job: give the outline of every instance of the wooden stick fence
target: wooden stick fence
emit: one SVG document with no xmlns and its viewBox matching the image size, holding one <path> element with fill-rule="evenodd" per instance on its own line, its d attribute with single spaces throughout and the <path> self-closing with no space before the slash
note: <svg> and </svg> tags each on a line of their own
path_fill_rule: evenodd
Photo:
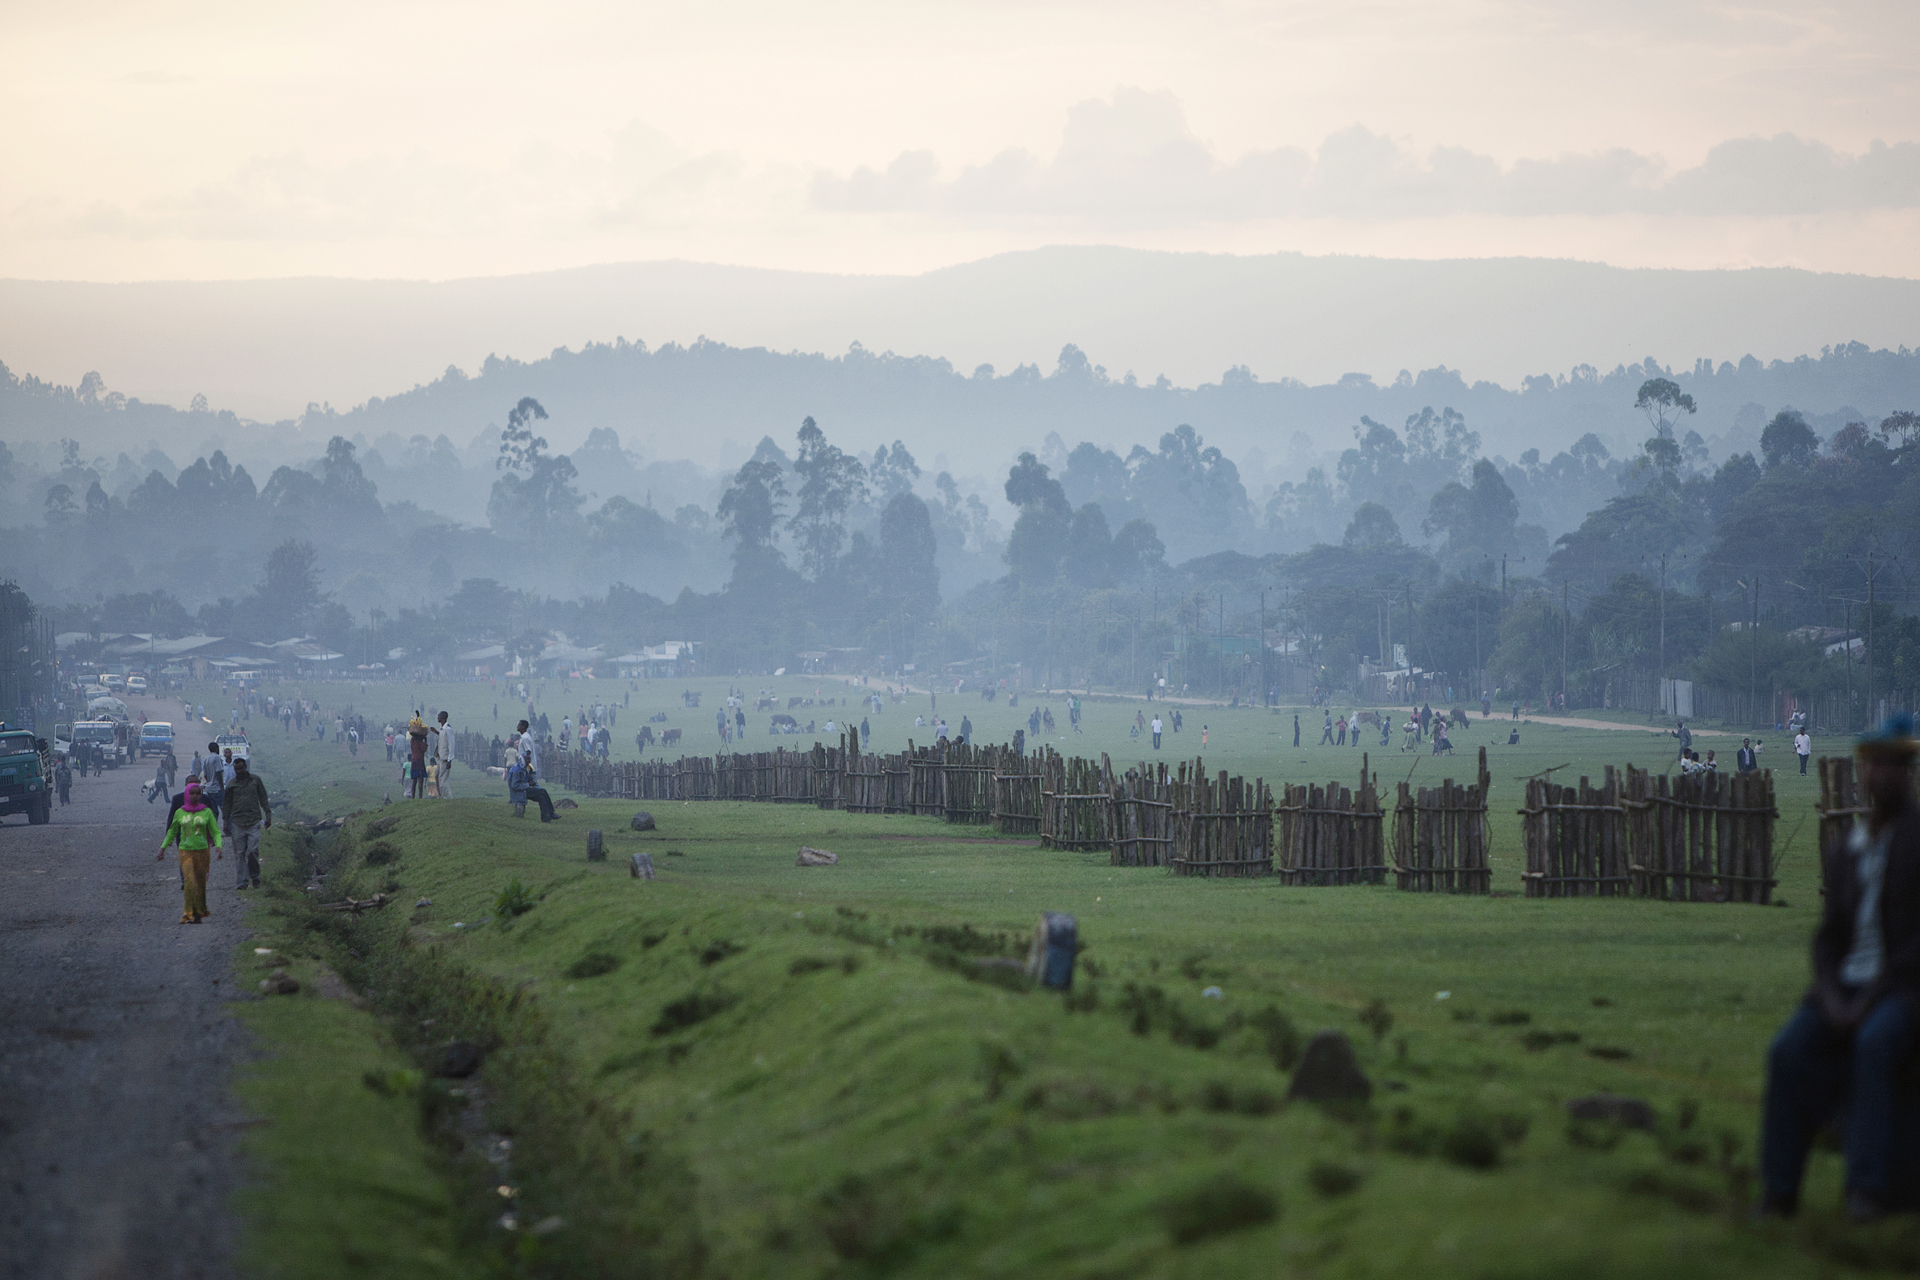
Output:
<svg viewBox="0 0 1920 1280">
<path fill-rule="evenodd" d="M 1846 855 L 1848 841 L 1855 822 L 1870 813 L 1870 803 L 1858 781 L 1854 760 L 1849 757 L 1823 757 L 1818 761 L 1821 795 L 1817 811 L 1819 818 L 1819 852 L 1823 886 L 1828 882 L 1828 874 L 1835 863 Z"/>
<path fill-rule="evenodd" d="M 1108 815 L 1112 866 L 1170 866 L 1174 857 L 1174 784 L 1165 763 L 1142 764 L 1114 780 L 1110 793 Z"/>
<path fill-rule="evenodd" d="M 1383 818 L 1375 776 L 1368 771 L 1368 756 L 1363 754 L 1360 787 L 1352 791 L 1337 784 L 1285 786 L 1274 816 L 1274 842 L 1278 872 L 1286 883 L 1296 885 L 1382 884 L 1388 868 L 1385 864 Z"/>
<path fill-rule="evenodd" d="M 1108 841 L 1106 809 L 1112 769 L 1104 753 L 1099 765 L 1079 757 L 1065 758 L 1047 747 L 1041 762 L 1042 798 L 1040 835 L 1043 846 L 1060 849 L 1090 850 L 1105 848 Z"/>
<path fill-rule="evenodd" d="M 1625 896 L 1637 890 L 1627 819 L 1618 775 L 1609 765 L 1601 788 L 1594 788 L 1586 776 L 1576 786 L 1557 784 L 1542 776 L 1527 779 L 1525 808 L 1520 811 L 1527 869 L 1522 874 L 1527 897 Z"/>
<path fill-rule="evenodd" d="M 1004 835 L 1037 836 L 1041 833 L 1044 777 L 1031 758 L 1017 754 L 1008 749 L 1001 756 L 992 778 L 993 824 L 997 832 Z"/>
<path fill-rule="evenodd" d="M 1223 771 L 1210 781 L 1200 761 L 1195 760 L 1191 767 L 1182 763 L 1175 786 L 1174 838 L 1172 866 L 1176 875 L 1253 877 L 1272 873 L 1272 795 L 1261 778 L 1250 784 Z"/>
<path fill-rule="evenodd" d="M 1479 750 L 1477 783 L 1464 786 L 1446 778 L 1438 788 L 1421 788 L 1414 794 L 1406 780 L 1399 784 L 1395 818 L 1395 872 L 1399 889 L 1425 892 L 1488 893 L 1492 888 L 1487 849 L 1487 799 L 1490 786 L 1485 746 Z"/>
<path fill-rule="evenodd" d="M 1176 768 L 1144 762 L 1117 776 L 1110 759 L 1067 758 L 1047 747 L 1033 758 L 1004 747 L 942 742 L 892 755 L 864 753 L 849 735 L 838 746 L 612 763 L 578 753 L 548 752 L 542 760 L 549 781 L 584 794 L 647 801 L 727 800 L 807 804 L 859 813 L 913 813 L 1039 839 L 1044 848 L 1109 851 L 1114 866 L 1168 866 L 1181 875 L 1279 876 L 1292 885 L 1380 884 L 1390 870 L 1405 891 L 1485 893 L 1491 888 L 1486 815 L 1490 783 L 1483 749 L 1475 782 L 1417 789 L 1401 783 L 1393 816 L 1393 860 L 1386 859 L 1386 815 L 1365 755 L 1359 786 L 1288 785 L 1277 800 L 1263 781 L 1207 775 L 1199 760 Z M 1528 897 L 1639 896 L 1690 901 L 1768 902 L 1773 885 L 1774 798 L 1771 774 L 1658 776 L 1628 766 L 1623 776 L 1609 768 L 1600 787 L 1529 779 L 1521 813 Z M 1823 864 L 1839 853 L 1861 802 L 1851 760 L 1822 760 L 1821 838 Z M 461 734 L 456 750 L 476 767 L 496 754 L 483 734 Z"/>
<path fill-rule="evenodd" d="M 1655 775 L 1628 766 L 1626 798 L 1639 892 L 1645 896 L 1675 900 L 1768 903 L 1774 886 L 1772 840 L 1776 811 L 1771 770 L 1724 777 L 1713 771 L 1681 776 Z"/>
</svg>

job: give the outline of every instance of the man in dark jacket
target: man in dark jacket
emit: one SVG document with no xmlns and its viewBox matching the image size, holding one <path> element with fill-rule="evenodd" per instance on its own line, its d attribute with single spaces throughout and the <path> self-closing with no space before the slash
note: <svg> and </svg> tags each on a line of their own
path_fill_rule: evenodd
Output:
<svg viewBox="0 0 1920 1280">
<path fill-rule="evenodd" d="M 1857 820 L 1846 849 L 1824 869 L 1825 910 L 1813 944 L 1814 984 L 1801 1007 L 1774 1040 L 1769 1053 L 1762 1139 L 1762 1213 L 1788 1215 L 1796 1211 L 1807 1155 L 1813 1137 L 1844 1102 L 1851 1107 L 1845 1133 L 1847 1214 L 1857 1221 L 1873 1220 L 1886 1212 L 1892 1159 L 1895 1070 L 1908 1049 L 1920 998 L 1920 811 L 1910 794 L 1913 764 L 1920 747 L 1910 715 L 1893 716 L 1859 743 L 1860 780 L 1871 807 L 1864 821 Z"/>
</svg>

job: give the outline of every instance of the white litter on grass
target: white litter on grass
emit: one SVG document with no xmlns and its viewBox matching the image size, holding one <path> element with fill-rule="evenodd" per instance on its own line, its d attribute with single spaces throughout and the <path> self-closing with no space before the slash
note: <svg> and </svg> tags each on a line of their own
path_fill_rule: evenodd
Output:
<svg viewBox="0 0 1920 1280">
<path fill-rule="evenodd" d="M 1444 1001 L 1450 999 L 1451 991 L 1441 991 L 1436 993 L 1434 999 L 1437 1001 Z"/>
<path fill-rule="evenodd" d="M 273 948 L 257 947 L 253 949 L 255 955 L 269 955 L 274 954 Z"/>
<path fill-rule="evenodd" d="M 1211 986 L 1204 989 L 1201 994 L 1203 998 L 1216 999 L 1223 999 L 1223 992 L 1221 988 L 1217 986 Z"/>
</svg>

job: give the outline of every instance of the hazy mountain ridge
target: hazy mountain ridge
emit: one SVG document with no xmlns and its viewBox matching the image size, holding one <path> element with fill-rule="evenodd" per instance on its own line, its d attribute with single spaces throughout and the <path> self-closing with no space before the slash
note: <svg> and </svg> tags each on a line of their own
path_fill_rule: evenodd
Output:
<svg viewBox="0 0 1920 1280">
<path fill-rule="evenodd" d="M 567 345 L 566 372 L 617 365 L 598 350 L 623 336 L 651 341 L 645 377 L 583 391 L 552 425 L 556 447 L 569 448 L 603 425 L 644 449 L 724 467 L 726 438 L 745 445 L 810 413 L 857 435 L 901 436 L 924 453 L 947 448 L 955 467 L 996 468 L 1037 425 L 1120 447 L 1187 420 L 1231 453 L 1257 446 L 1274 457 L 1299 430 L 1321 451 L 1341 447 L 1359 414 L 1390 420 L 1449 403 L 1470 417 L 1490 451 L 1519 452 L 1542 430 L 1628 442 L 1640 427 L 1607 387 L 1576 384 L 1542 417 L 1526 394 L 1528 376 L 1643 366 L 1649 354 L 1682 368 L 1704 352 L 1733 363 L 1751 351 L 1765 372 L 1784 356 L 1799 375 L 1696 386 L 1703 435 L 1723 433 L 1743 402 L 1873 414 L 1912 402 L 1911 381 L 1882 386 L 1857 365 L 1806 370 L 1791 359 L 1841 340 L 1896 350 L 1920 333 L 1920 282 L 1789 270 L 1655 271 L 1536 259 L 1417 261 L 1281 254 L 1240 256 L 1053 247 L 990 258 L 912 277 L 854 277 L 663 262 L 438 283 L 330 280 L 104 285 L 0 281 L 0 358 L 59 383 L 98 368 L 111 388 L 184 405 L 196 392 L 244 417 L 293 423 L 307 404 L 360 405 L 395 428 L 464 440 L 499 418 L 486 352 L 566 400 L 544 377 L 546 354 Z M 451 365 L 475 371 L 475 400 L 443 394 L 426 417 L 393 417 L 433 398 L 392 394 L 432 383 Z M 1085 352 L 1090 368 L 1042 378 L 1068 344 Z M 1113 384 L 1133 371 L 1142 387 L 1122 391 L 1085 375 L 1104 365 Z M 1394 386 L 1400 369 L 1435 371 L 1424 385 Z M 904 434 L 924 425 L 949 437 L 937 446 Z M 647 421 L 670 436 L 652 447 L 635 427 Z M 974 384 L 977 364 L 994 363 L 1002 376 Z M 1383 386 L 1341 377 L 1365 369 Z"/>
</svg>

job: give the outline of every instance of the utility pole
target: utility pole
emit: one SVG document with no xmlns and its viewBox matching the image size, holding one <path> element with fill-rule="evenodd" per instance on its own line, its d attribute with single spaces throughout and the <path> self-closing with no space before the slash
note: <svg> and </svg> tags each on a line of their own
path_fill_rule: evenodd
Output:
<svg viewBox="0 0 1920 1280">
<path fill-rule="evenodd" d="M 1844 598 L 1843 617 L 1844 621 L 1842 642 L 1846 668 L 1847 718 L 1847 726 L 1851 728 L 1851 668 L 1852 664 L 1851 647 L 1851 620 L 1850 616 L 1851 598 Z"/>
<path fill-rule="evenodd" d="M 1570 610 L 1568 582 L 1563 579 L 1563 644 L 1561 694 L 1563 709 L 1566 698 L 1568 641 L 1570 630 Z"/>
<path fill-rule="evenodd" d="M 1414 613 L 1411 592 L 1411 584 L 1410 579 L 1405 583 L 1409 617 L 1408 639 L 1407 643 L 1409 680 L 1410 686 L 1414 683 L 1412 675 L 1414 664 Z"/>
<path fill-rule="evenodd" d="M 1267 589 L 1261 588 L 1260 623 L 1258 641 L 1261 658 L 1261 689 L 1263 704 L 1271 709 L 1273 701 L 1269 693 L 1271 687 L 1269 683 L 1267 649 L 1265 642 L 1266 620 L 1266 605 Z"/>
<path fill-rule="evenodd" d="M 1750 649 L 1750 700 L 1752 712 L 1757 715 L 1757 700 L 1758 602 L 1760 583 L 1759 573 L 1755 572 L 1753 586 L 1750 627 L 1752 635 Z M 1754 724 L 1762 723 L 1756 719 Z"/>
<path fill-rule="evenodd" d="M 1397 670 L 1397 664 L 1394 663 L 1392 651 L 1393 647 L 1391 624 L 1391 593 L 1386 593 L 1383 597 L 1383 614 L 1385 622 L 1385 635 L 1383 659 L 1383 664 Z"/>
<path fill-rule="evenodd" d="M 1667 554 L 1663 553 L 1661 557 L 1659 640 L 1657 677 L 1662 694 L 1666 691 L 1665 644 L 1665 633 Z M 1677 700 L 1673 709 L 1677 710 Z M 1663 707 L 1663 711 L 1671 709 Z"/>
<path fill-rule="evenodd" d="M 1869 550 L 1867 582 L 1868 588 L 1867 612 L 1868 634 L 1865 656 L 1866 662 L 1866 725 L 1870 730 L 1875 723 L 1873 702 L 1874 670 L 1876 657 L 1874 645 L 1875 553 Z"/>
<path fill-rule="evenodd" d="M 1507 554 L 1503 552 L 1501 563 L 1501 590 L 1503 605 L 1505 605 L 1507 598 Z"/>
</svg>

